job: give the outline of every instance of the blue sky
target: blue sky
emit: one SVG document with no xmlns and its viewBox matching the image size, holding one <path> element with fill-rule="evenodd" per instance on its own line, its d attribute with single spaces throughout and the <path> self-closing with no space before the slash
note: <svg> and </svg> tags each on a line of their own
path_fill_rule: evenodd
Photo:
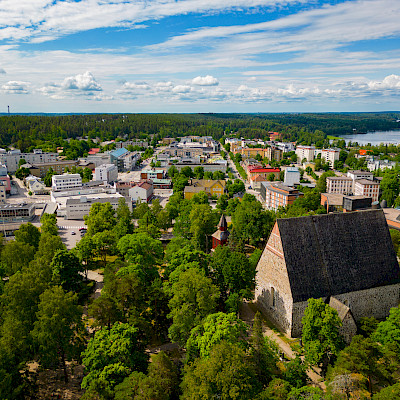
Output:
<svg viewBox="0 0 400 400">
<path fill-rule="evenodd" d="M 9 104 L 12 112 L 299 112 L 400 110 L 400 0 L 195 0 L 68 0 L 0 0 L 0 112 L 6 112 Z"/>
</svg>

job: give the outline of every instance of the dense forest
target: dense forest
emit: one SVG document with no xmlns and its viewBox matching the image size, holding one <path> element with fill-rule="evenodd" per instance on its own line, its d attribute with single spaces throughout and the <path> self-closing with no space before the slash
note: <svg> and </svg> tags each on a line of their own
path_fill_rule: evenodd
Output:
<svg viewBox="0 0 400 400">
<path fill-rule="evenodd" d="M 77 115 L 9 115 L 0 117 L 0 146 L 5 147 L 12 145 L 24 151 L 29 150 L 34 147 L 41 147 L 47 150 L 50 145 L 63 145 L 63 140 L 87 136 L 92 139 L 98 137 L 103 140 L 110 140 L 118 137 L 129 138 L 147 138 L 151 135 L 155 135 L 155 139 L 170 136 L 176 137 L 191 134 L 198 135 L 209 135 L 217 139 L 230 132 L 250 138 L 263 138 L 271 131 L 277 131 L 282 133 L 285 140 L 296 141 L 307 144 L 317 140 L 322 140 L 328 135 L 340 135 L 353 133 L 353 128 L 358 132 L 378 130 L 389 130 L 399 128 L 400 113 L 387 113 L 295 114 L 99 114 Z"/>
</svg>

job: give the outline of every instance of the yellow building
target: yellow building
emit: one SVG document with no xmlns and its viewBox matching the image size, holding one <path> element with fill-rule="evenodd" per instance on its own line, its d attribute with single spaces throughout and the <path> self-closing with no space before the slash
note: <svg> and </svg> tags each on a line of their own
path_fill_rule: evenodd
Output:
<svg viewBox="0 0 400 400">
<path fill-rule="evenodd" d="M 226 184 L 225 180 L 201 180 L 193 179 L 190 186 L 186 186 L 184 192 L 184 198 L 189 200 L 195 195 L 193 194 L 199 193 L 203 191 L 210 197 L 214 196 L 220 197 L 225 191 Z"/>
</svg>

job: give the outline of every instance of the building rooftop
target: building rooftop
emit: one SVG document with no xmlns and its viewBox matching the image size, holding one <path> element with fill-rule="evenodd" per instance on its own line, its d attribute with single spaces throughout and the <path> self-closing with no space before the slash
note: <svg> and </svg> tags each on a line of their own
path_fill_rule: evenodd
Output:
<svg viewBox="0 0 400 400">
<path fill-rule="evenodd" d="M 123 148 L 117 149 L 115 150 L 110 152 L 110 155 L 116 158 L 118 158 L 129 152 L 126 148 L 122 147 Z"/>
<path fill-rule="evenodd" d="M 372 184 L 379 185 L 379 182 L 371 180 L 365 179 L 359 179 L 354 182 L 357 183 L 364 185 L 370 185 Z"/>
<path fill-rule="evenodd" d="M 340 213 L 283 219 L 277 219 L 277 224 L 280 235 L 290 283 L 293 301 L 298 302 L 306 301 L 310 298 L 318 298 L 363 290 L 392 284 L 400 281 L 400 271 L 383 210 L 367 210 L 355 212 Z"/>
</svg>

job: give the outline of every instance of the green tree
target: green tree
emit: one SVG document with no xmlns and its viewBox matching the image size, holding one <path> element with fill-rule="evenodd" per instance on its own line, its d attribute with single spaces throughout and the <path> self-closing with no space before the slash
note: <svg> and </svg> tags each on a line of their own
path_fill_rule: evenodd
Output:
<svg viewBox="0 0 400 400">
<path fill-rule="evenodd" d="M 93 236 L 97 233 L 105 231 L 112 231 L 116 224 L 115 213 L 110 203 L 94 203 L 91 207 L 89 214 L 90 215 L 84 216 L 85 222 L 88 227 L 87 235 Z"/>
<path fill-rule="evenodd" d="M 137 233 L 135 234 L 127 235 L 121 238 L 118 242 L 117 247 L 120 253 L 124 256 L 125 260 L 131 263 L 142 265 L 145 270 L 144 272 L 148 279 L 153 280 L 158 275 L 156 266 L 160 263 L 163 257 L 163 247 L 161 242 L 145 233 Z"/>
<path fill-rule="evenodd" d="M 71 252 L 67 250 L 59 250 L 54 256 L 52 261 L 51 266 L 53 273 L 53 280 L 57 285 L 61 285 L 66 292 L 71 291 L 78 292 L 81 286 L 82 280 L 82 276 L 79 274 L 84 271 L 82 264 L 76 255 Z"/>
<path fill-rule="evenodd" d="M 106 265 L 107 260 L 107 256 L 112 254 L 115 248 L 116 244 L 116 238 L 114 232 L 105 230 L 104 231 L 100 231 L 93 235 L 92 239 L 93 247 L 97 256 L 101 258 L 104 266 Z"/>
<path fill-rule="evenodd" d="M 208 357 L 196 359 L 193 363 L 185 366 L 183 379 L 181 384 L 182 392 L 181 399 L 185 400 L 188 399 L 192 400 L 218 398 L 224 400 L 247 400 L 255 397 L 259 390 L 259 385 L 255 376 L 254 368 L 252 364 L 249 360 L 244 350 L 237 346 L 223 341 L 215 346 Z"/>
<path fill-rule="evenodd" d="M 225 177 L 225 173 L 221 171 L 216 171 L 214 172 L 213 173 L 213 180 L 223 180 Z"/>
<path fill-rule="evenodd" d="M 196 178 L 197 179 L 203 179 L 204 173 L 204 168 L 200 166 L 198 166 L 194 168 L 194 175 Z"/>
<path fill-rule="evenodd" d="M 390 315 L 386 319 L 386 320 L 379 323 L 376 330 L 372 335 L 372 339 L 378 342 L 383 345 L 393 345 L 400 358 L 400 307 L 393 307 L 390 311 Z"/>
<path fill-rule="evenodd" d="M 303 362 L 299 356 L 295 356 L 297 357 L 286 363 L 286 368 L 284 372 L 283 376 L 286 381 L 290 383 L 290 385 L 296 388 L 300 388 L 307 385 L 308 380 L 308 376 L 306 372 L 307 371 L 307 367 Z"/>
<path fill-rule="evenodd" d="M 104 328 L 96 332 L 94 336 L 89 342 L 85 350 L 82 354 L 83 360 L 83 364 L 87 373 L 82 382 L 82 388 L 102 399 L 112 399 L 114 396 L 114 388 L 134 371 L 145 372 L 147 368 L 147 364 L 148 356 L 145 352 L 145 344 L 138 340 L 138 329 L 127 324 L 115 323 L 111 329 Z"/>
<path fill-rule="evenodd" d="M 56 173 L 51 167 L 50 167 L 45 176 L 43 180 L 45 184 L 46 187 L 51 187 L 52 183 L 52 176 L 57 174 Z"/>
<path fill-rule="evenodd" d="M 399 195 L 400 189 L 400 180 L 397 171 L 387 171 L 384 175 L 380 185 L 380 189 L 382 190 L 382 194 L 381 198 L 386 200 L 389 208 L 393 205 L 396 199 Z"/>
<path fill-rule="evenodd" d="M 29 168 L 24 167 L 19 167 L 15 173 L 16 178 L 20 179 L 21 180 L 25 179 L 26 177 L 30 175 L 30 171 Z"/>
<path fill-rule="evenodd" d="M 220 212 L 224 212 L 227 209 L 228 205 L 228 197 L 226 194 L 222 194 L 218 199 L 217 202 L 216 207 Z"/>
<path fill-rule="evenodd" d="M 32 336 L 39 345 L 39 354 L 43 365 L 53 365 L 54 360 L 59 360 L 63 368 L 65 382 L 68 382 L 68 377 L 66 365 L 66 361 L 72 358 L 78 354 L 82 344 L 79 340 L 79 336 L 82 329 L 82 311 L 81 307 L 77 305 L 77 296 L 70 293 L 66 293 L 58 286 L 47 289 L 40 297 L 40 301 L 37 314 L 37 320 L 34 324 L 34 328 L 32 332 Z"/>
<path fill-rule="evenodd" d="M 288 395 L 292 388 L 290 384 L 286 381 L 279 378 L 274 378 L 269 384 L 267 388 L 262 391 L 257 398 L 257 400 L 287 400 Z"/>
<path fill-rule="evenodd" d="M 168 400 L 177 397 L 177 389 L 179 382 L 177 370 L 175 366 L 164 352 L 162 351 L 157 354 L 152 356 L 147 375 L 140 372 L 135 371 L 120 384 L 115 389 L 115 400 L 146 399 Z"/>
<path fill-rule="evenodd" d="M 304 387 L 297 389 L 298 388 L 293 388 L 289 393 L 287 400 L 325 400 L 325 396 L 323 390 L 317 387 L 313 387 L 305 386 Z"/>
<path fill-rule="evenodd" d="M 321 367 L 323 374 L 326 374 L 327 366 L 334 361 L 339 352 L 343 347 L 343 341 L 339 334 L 339 329 L 342 324 L 336 310 L 332 308 L 321 299 L 311 299 L 308 300 L 308 305 L 302 319 L 303 326 L 302 337 L 305 353 L 305 360 L 312 365 L 317 365 Z"/>
<path fill-rule="evenodd" d="M 212 284 L 211 280 L 203 275 L 205 274 L 196 268 L 191 268 L 179 275 L 178 281 L 173 284 L 171 289 L 172 297 L 169 302 L 170 312 L 169 317 L 172 318 L 173 322 L 169 329 L 170 338 L 174 341 L 184 345 L 188 338 L 192 329 L 201 322 L 203 318 L 215 311 L 218 299 L 220 294 L 218 288 Z"/>
<path fill-rule="evenodd" d="M 192 241 L 196 248 L 203 251 L 208 252 L 210 247 L 210 241 L 209 236 L 215 232 L 216 228 L 217 220 L 218 216 L 212 211 L 211 207 L 207 204 L 196 204 L 192 209 L 189 215 L 190 223 L 190 232 L 192 236 Z"/>
<path fill-rule="evenodd" d="M 221 312 L 208 315 L 203 322 L 191 330 L 190 335 L 186 343 L 186 347 L 188 359 L 187 358 L 188 363 L 198 357 L 208 357 L 212 348 L 218 343 L 225 341 L 237 345 L 246 350 L 247 346 L 246 336 L 247 332 L 247 325 L 242 321 L 233 313 L 226 314 Z"/>
<path fill-rule="evenodd" d="M 373 396 L 373 400 L 396 400 L 400 398 L 400 383 L 396 383 L 396 384 L 387 387 L 382 389 L 382 390 Z"/>
<path fill-rule="evenodd" d="M 33 260 L 35 253 L 35 248 L 32 246 L 23 242 L 15 241 L 9 241 L 3 248 L 1 252 L 1 263 L 7 276 L 10 276 L 21 270 L 28 265 Z"/>
<path fill-rule="evenodd" d="M 391 365 L 387 362 L 380 346 L 370 338 L 365 338 L 360 335 L 354 336 L 350 345 L 340 352 L 336 364 L 338 366 L 343 370 L 353 373 L 357 373 L 362 375 L 368 379 L 368 388 L 371 395 L 373 391 L 373 381 L 391 385 L 395 383 L 392 376 Z"/>
<path fill-rule="evenodd" d="M 132 215 L 126 202 L 125 198 L 120 198 L 118 202 L 118 206 L 116 212 L 116 217 L 117 223 L 115 226 L 114 230 L 117 238 L 121 238 L 127 234 L 133 234 L 134 228 L 132 221 Z"/>
<path fill-rule="evenodd" d="M 33 225 L 29 222 L 21 225 L 19 229 L 15 232 L 15 238 L 17 242 L 21 242 L 32 246 L 37 250 L 39 245 L 40 236 L 40 232 L 38 228 Z"/>
<path fill-rule="evenodd" d="M 38 249 L 35 255 L 35 260 L 42 263 L 44 265 L 50 265 L 51 262 L 55 254 L 58 250 L 62 250 L 66 248 L 59 235 L 56 236 L 46 232 L 41 234 L 39 245 Z"/>
<path fill-rule="evenodd" d="M 232 251 L 228 246 L 217 246 L 217 247 L 211 257 L 211 268 L 213 271 L 213 275 L 215 282 L 220 289 L 223 299 L 226 300 L 231 294 L 236 293 L 247 299 L 253 299 L 253 291 L 255 284 L 255 280 L 256 270 L 255 265 L 250 264 L 249 260 L 244 253 Z"/>
<path fill-rule="evenodd" d="M 44 213 L 41 218 L 41 233 L 47 233 L 53 235 L 58 235 L 58 231 L 57 220 L 55 214 L 52 214 Z"/>
</svg>

